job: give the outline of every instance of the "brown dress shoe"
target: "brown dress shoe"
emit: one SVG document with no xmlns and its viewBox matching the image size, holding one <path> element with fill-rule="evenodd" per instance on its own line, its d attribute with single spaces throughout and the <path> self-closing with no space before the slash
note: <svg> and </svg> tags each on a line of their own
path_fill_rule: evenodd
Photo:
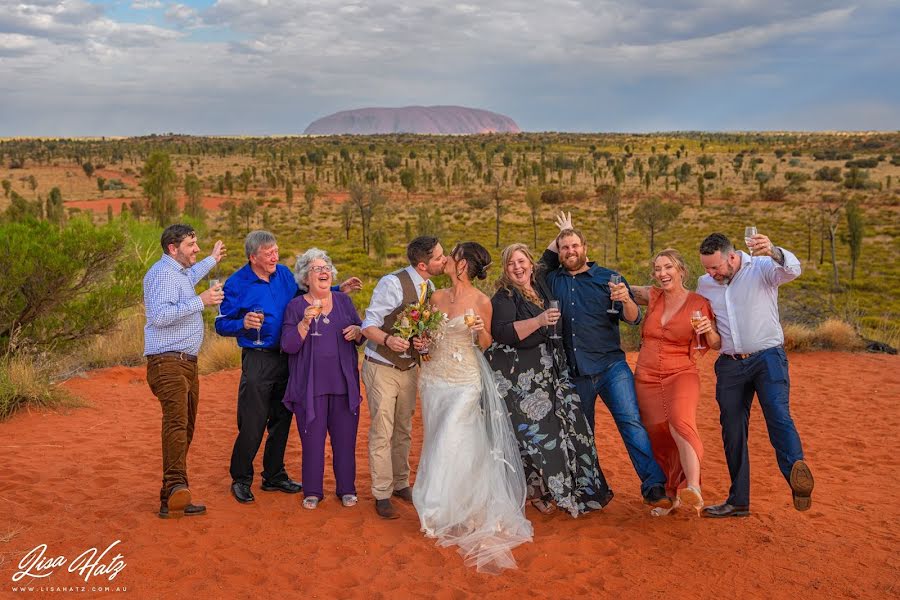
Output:
<svg viewBox="0 0 900 600">
<path fill-rule="evenodd" d="M 412 502 L 413 500 L 412 492 L 412 488 L 413 487 L 409 486 L 402 489 L 395 490 L 392 495 L 398 497 L 408 502 Z"/>
<path fill-rule="evenodd" d="M 802 460 L 798 460 L 793 464 L 789 479 L 792 492 L 794 506 L 797 511 L 805 511 L 810 509 L 812 502 L 811 496 L 814 486 L 814 481 L 811 471 L 806 463 Z"/>
<path fill-rule="evenodd" d="M 391 499 L 375 500 L 375 508 L 378 515 L 383 518 L 391 520 L 399 518 L 399 517 L 390 500 Z"/>
<path fill-rule="evenodd" d="M 190 504 L 192 499 L 190 491 L 186 485 L 175 485 L 168 494 L 167 505 L 170 511 L 175 512 L 179 512 L 184 510 L 186 506 Z"/>
</svg>

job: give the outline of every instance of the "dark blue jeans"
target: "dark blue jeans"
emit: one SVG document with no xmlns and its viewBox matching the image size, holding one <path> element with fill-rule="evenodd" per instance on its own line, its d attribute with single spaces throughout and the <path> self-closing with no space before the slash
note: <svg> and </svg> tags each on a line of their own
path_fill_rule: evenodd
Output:
<svg viewBox="0 0 900 600">
<path fill-rule="evenodd" d="M 648 433 L 642 423 L 638 407 L 632 371 L 625 360 L 612 363 L 602 374 L 576 377 L 573 381 L 581 401 L 582 410 L 592 428 L 595 428 L 595 402 L 598 394 L 603 400 L 615 422 L 636 472 L 641 480 L 641 492 L 644 497 L 653 486 L 665 485 L 666 477 L 654 458 Z"/>
<path fill-rule="evenodd" d="M 749 415 L 754 395 L 757 395 L 780 470 L 788 482 L 793 462 L 804 459 L 801 442 L 789 410 L 789 385 L 788 360 L 781 346 L 767 349 L 742 360 L 735 360 L 726 356 L 720 356 L 714 365 L 717 377 L 716 398 L 720 408 L 720 418 L 725 454 L 732 483 L 727 503 L 738 506 L 749 506 L 750 476 L 747 439 Z"/>
</svg>

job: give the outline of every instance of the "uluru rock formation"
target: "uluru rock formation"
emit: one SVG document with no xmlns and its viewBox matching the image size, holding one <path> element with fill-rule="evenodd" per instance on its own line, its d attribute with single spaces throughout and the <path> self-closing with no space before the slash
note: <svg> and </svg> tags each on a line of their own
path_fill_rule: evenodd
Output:
<svg viewBox="0 0 900 600">
<path fill-rule="evenodd" d="M 510 117 L 484 110 L 455 106 L 412 106 L 399 108 L 367 108 L 343 111 L 318 119 L 305 128 L 304 134 L 328 135 L 343 134 L 378 134 L 401 133 L 432 134 L 470 134 L 504 132 L 517 133 L 522 131 Z"/>
</svg>

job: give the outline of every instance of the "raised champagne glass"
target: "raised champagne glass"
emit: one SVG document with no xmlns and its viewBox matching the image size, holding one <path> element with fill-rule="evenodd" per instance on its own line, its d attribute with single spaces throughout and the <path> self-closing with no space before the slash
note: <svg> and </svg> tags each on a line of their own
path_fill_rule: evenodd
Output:
<svg viewBox="0 0 900 600">
<path fill-rule="evenodd" d="M 217 277 L 209 279 L 209 289 L 215 289 L 219 287 L 222 283 L 221 279 Z M 217 306 L 217 314 L 215 318 L 217 319 L 223 316 L 221 310 L 221 301 Z"/>
<path fill-rule="evenodd" d="M 697 341 L 697 345 L 693 348 L 698 350 L 707 348 L 703 345 L 701 339 L 701 334 L 696 331 L 697 328 L 703 317 L 702 311 L 696 310 L 691 312 L 691 324 L 695 331 Z"/>
<path fill-rule="evenodd" d="M 611 287 L 614 285 L 619 285 L 622 281 L 622 276 L 618 274 L 614 274 L 610 276 L 609 282 L 610 292 L 612 291 Z M 607 309 L 607 313 L 614 314 L 619 314 L 619 312 L 616 308 L 616 302 L 611 300 L 611 308 Z"/>
<path fill-rule="evenodd" d="M 552 332 L 549 338 L 552 339 L 562 339 L 558 332 L 557 323 L 555 323 L 551 326 Z M 560 306 L 558 300 L 549 300 L 549 308 L 559 310 Z"/>
<path fill-rule="evenodd" d="M 751 258 L 750 259 L 749 264 L 752 265 L 753 250 L 750 246 L 753 236 L 757 235 L 758 232 L 756 226 L 749 226 L 745 228 L 744 240 L 747 246 Z"/>
<path fill-rule="evenodd" d="M 464 315 L 464 321 L 467 327 L 472 328 L 476 323 L 476 316 L 475 312 L 473 308 L 467 308 Z M 478 346 L 477 339 L 477 333 L 472 330 L 472 338 L 473 346 Z"/>
<path fill-rule="evenodd" d="M 260 325 L 258 329 L 257 336 L 257 340 L 253 342 L 253 345 L 259 346 L 263 345 L 261 338 L 261 332 L 263 324 L 265 317 L 264 309 L 260 306 L 255 306 L 250 310 L 257 315 L 260 321 Z"/>
<path fill-rule="evenodd" d="M 318 299 L 313 299 L 310 305 L 314 312 L 313 318 L 315 322 L 315 331 L 310 334 L 312 336 L 322 336 L 318 331 L 318 326 L 319 318 L 322 312 L 322 301 Z"/>
</svg>

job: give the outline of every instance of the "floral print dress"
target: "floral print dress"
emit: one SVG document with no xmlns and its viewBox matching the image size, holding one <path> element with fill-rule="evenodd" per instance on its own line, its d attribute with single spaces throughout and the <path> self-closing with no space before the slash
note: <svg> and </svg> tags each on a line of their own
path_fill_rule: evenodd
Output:
<svg viewBox="0 0 900 600">
<path fill-rule="evenodd" d="M 529 498 L 552 501 L 575 517 L 586 512 L 602 508 L 611 500 L 613 495 L 600 468 L 592 431 L 580 408 L 579 398 L 570 382 L 561 341 L 550 339 L 548 331 L 538 330 L 521 341 L 513 326 L 514 322 L 535 317 L 546 309 L 527 301 L 520 292 L 501 289 L 492 298 L 493 313 L 491 331 L 494 341 L 485 353 L 501 397 L 505 400 L 517 439 L 525 472 Z M 536 286 L 546 305 L 549 296 L 546 289 Z"/>
</svg>

